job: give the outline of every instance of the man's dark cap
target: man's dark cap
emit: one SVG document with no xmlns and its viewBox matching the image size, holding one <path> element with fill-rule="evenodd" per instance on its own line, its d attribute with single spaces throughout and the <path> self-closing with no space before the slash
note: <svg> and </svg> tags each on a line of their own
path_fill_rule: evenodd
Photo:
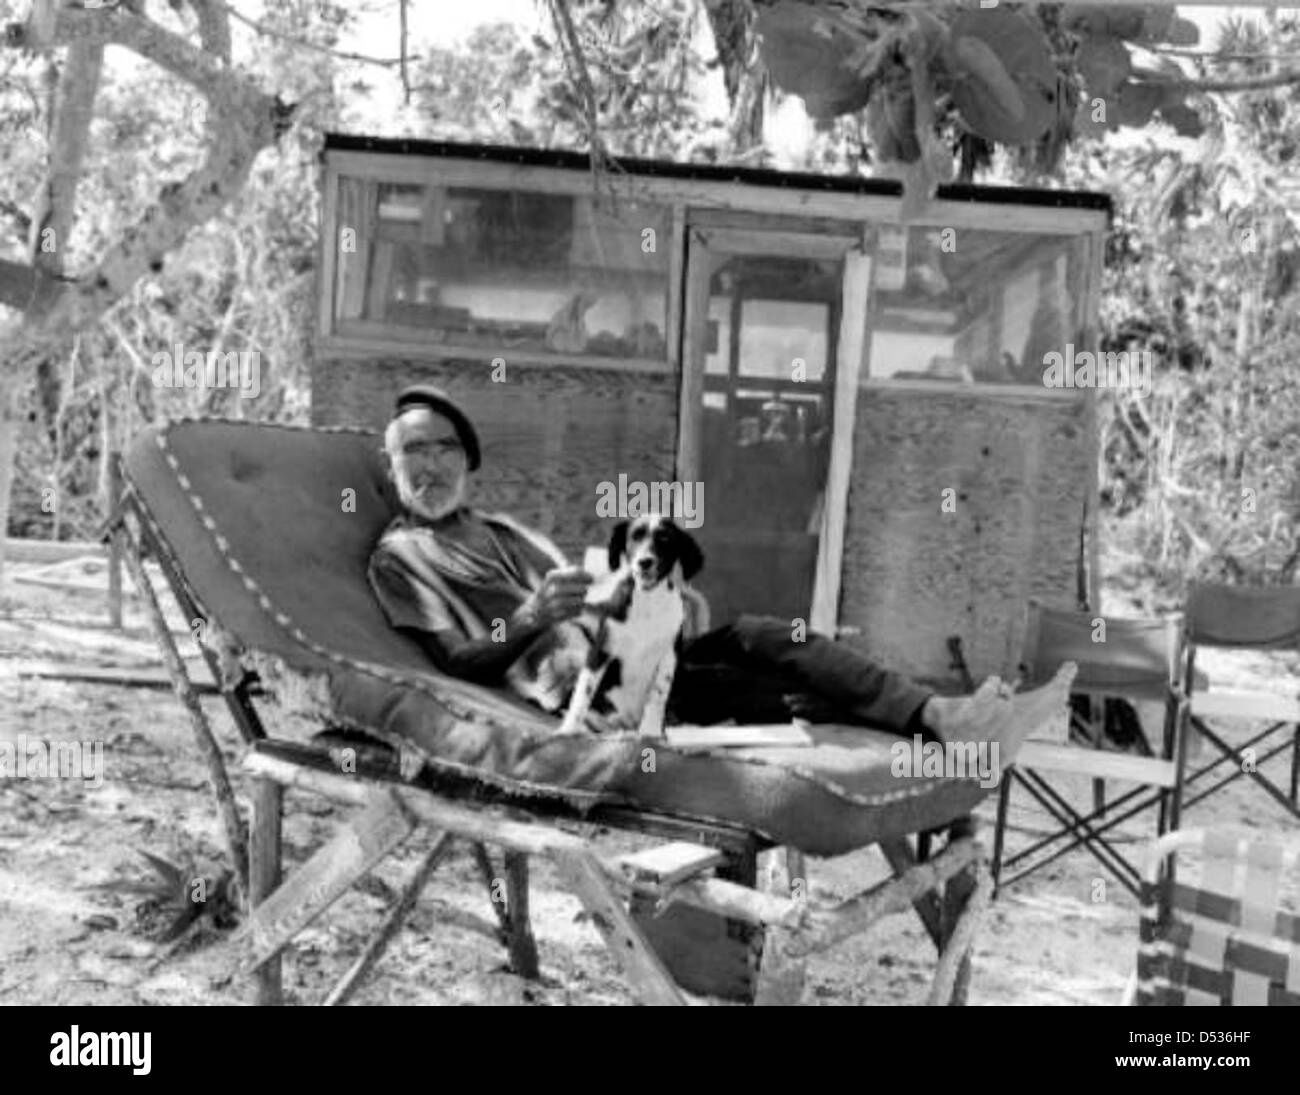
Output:
<svg viewBox="0 0 1300 1095">
<path fill-rule="evenodd" d="M 473 471 L 479 468 L 481 461 L 479 439 L 465 412 L 442 389 L 429 385 L 415 385 L 406 389 L 398 396 L 394 418 L 413 406 L 427 406 L 453 423 L 466 454 L 468 470 Z"/>
</svg>

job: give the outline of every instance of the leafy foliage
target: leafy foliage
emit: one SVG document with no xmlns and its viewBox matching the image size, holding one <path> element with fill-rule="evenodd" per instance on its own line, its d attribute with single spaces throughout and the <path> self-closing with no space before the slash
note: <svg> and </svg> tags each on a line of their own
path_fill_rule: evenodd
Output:
<svg viewBox="0 0 1300 1095">
<path fill-rule="evenodd" d="M 997 154 L 1018 181 L 1108 190 L 1117 198 L 1102 295 L 1105 349 L 1150 349 L 1158 375 L 1151 398 L 1106 394 L 1102 438 L 1107 532 L 1147 573 L 1175 587 L 1184 571 L 1258 582 L 1292 580 L 1300 554 L 1300 398 L 1290 374 L 1300 347 L 1294 165 L 1300 134 L 1296 93 L 1287 87 L 1226 97 L 1190 96 L 1188 79 L 1165 48 L 1194 44 L 1195 29 L 1165 9 L 1143 6 L 938 11 L 820 0 L 756 2 L 754 28 L 776 87 L 802 96 L 821 123 L 806 166 L 828 171 L 880 170 L 889 160 L 919 165 L 922 183 L 959 167 L 967 178 Z M 284 37 L 247 36 L 237 62 L 299 106 L 297 128 L 259 160 L 241 203 L 198 231 L 96 329 L 68 341 L 49 363 L 57 399 L 37 412 L 20 445 L 12 533 L 89 536 L 100 517 L 105 455 L 155 416 L 203 412 L 305 420 L 317 214 L 316 143 L 325 128 L 379 129 L 368 100 L 375 81 L 324 52 L 350 24 L 348 8 L 306 0 L 268 0 L 257 19 Z M 730 153 L 725 125 L 705 111 L 697 92 L 714 61 L 700 49 L 704 18 L 691 0 L 658 0 L 652 5 L 575 0 L 572 9 L 606 146 L 613 154 L 725 160 Z M 460 46 L 423 51 L 411 70 L 412 104 L 400 121 L 413 135 L 563 147 L 586 145 L 588 104 L 554 39 L 500 25 L 479 28 Z M 156 199 L 159 182 L 183 176 L 202 152 L 191 90 L 151 69 L 109 68 L 99 97 L 67 269 L 75 277 Z M 44 173 L 49 60 L 0 49 L 0 255 L 20 260 L 26 254 L 30 200 Z M 149 379 L 152 354 L 178 342 L 262 353 L 264 398 L 246 403 L 230 392 L 155 389 Z M 1280 18 L 1269 28 L 1241 19 L 1229 23 L 1216 57 L 1198 63 L 1196 77 L 1250 79 L 1273 72 L 1269 62 L 1231 57 L 1300 51 L 1297 22 Z M 1162 123 L 1203 138 L 1194 152 L 1157 143 L 1114 142 L 1114 132 Z M 0 0 L 0 19 L 22 18 L 26 4 Z M 56 486 L 59 508 L 43 511 L 41 490 Z M 192 29 L 185 6 L 171 19 L 176 30 Z"/>
<path fill-rule="evenodd" d="M 706 119 L 694 92 L 705 73 L 705 62 L 694 45 L 699 9 L 689 0 L 662 0 L 654 5 L 607 4 L 600 0 L 581 0 L 571 5 L 593 91 L 601 137 L 612 154 L 689 160 L 713 157 L 723 138 L 722 121 Z M 550 39 L 524 33 L 512 23 L 482 25 L 471 33 L 463 47 L 429 50 L 420 68 L 416 86 L 422 129 L 438 137 L 544 147 L 582 148 L 590 144 L 583 90 L 569 75 L 562 49 Z"/>
<path fill-rule="evenodd" d="M 758 23 L 764 60 L 779 88 L 802 97 L 811 116 L 825 120 L 866 109 L 871 138 L 882 159 L 910 163 L 921 161 L 934 136 L 920 119 L 933 118 L 951 148 L 968 138 L 1035 151 L 1039 170 L 1053 170 L 1070 139 L 1124 126 L 1145 126 L 1156 116 L 1187 136 L 1200 132 L 1200 115 L 1184 102 L 1188 86 L 1177 65 L 1165 58 L 1153 69 L 1136 64 L 1134 54 L 1160 44 L 1193 44 L 1197 37 L 1195 25 L 1174 16 L 1170 8 L 1136 5 L 1014 11 L 1003 7 L 936 12 L 885 5 L 864 8 L 831 0 L 776 0 L 761 5 Z M 921 180 L 932 185 L 947 173 L 926 171 Z"/>
<path fill-rule="evenodd" d="M 1300 241 L 1294 221 L 1294 142 L 1300 130 L 1300 103 L 1294 90 L 1286 87 L 1215 100 L 1206 108 L 1206 138 L 1191 152 L 1149 141 L 1122 147 L 1087 141 L 1066 161 L 1064 183 L 1111 190 L 1118 211 L 1108 239 L 1101 316 L 1108 349 L 1149 349 L 1156 360 L 1156 381 L 1150 398 L 1107 394 L 1102 437 L 1107 540 L 1127 553 L 1134 568 L 1177 597 L 1187 576 L 1251 584 L 1291 583 L 1300 561 L 1300 392 L 1294 382 L 1294 362 L 1300 349 L 1296 302 Z M 1258 27 L 1237 20 L 1227 26 L 1217 52 L 1226 58 L 1259 53 L 1266 40 Z M 1283 54 L 1300 46 L 1300 22 L 1280 19 L 1266 41 L 1269 49 Z M 1259 75 L 1259 61 L 1209 61 L 1216 78 Z"/>
</svg>

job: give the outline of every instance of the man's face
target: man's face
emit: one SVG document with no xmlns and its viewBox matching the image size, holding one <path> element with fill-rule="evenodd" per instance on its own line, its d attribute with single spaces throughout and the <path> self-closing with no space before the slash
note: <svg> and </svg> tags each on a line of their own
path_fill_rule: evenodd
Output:
<svg viewBox="0 0 1300 1095">
<path fill-rule="evenodd" d="M 453 423 L 426 406 L 406 411 L 397 421 L 396 435 L 389 451 L 394 482 L 401 502 L 411 512 L 427 520 L 437 520 L 451 513 L 464 503 L 467 490 L 467 458 Z"/>
</svg>

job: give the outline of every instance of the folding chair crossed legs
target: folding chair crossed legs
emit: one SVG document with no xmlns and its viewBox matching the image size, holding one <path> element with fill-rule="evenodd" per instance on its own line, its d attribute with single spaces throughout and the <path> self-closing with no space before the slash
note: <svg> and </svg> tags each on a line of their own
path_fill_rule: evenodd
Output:
<svg viewBox="0 0 1300 1095">
<path fill-rule="evenodd" d="M 1030 602 L 1023 663 L 1024 679 L 1033 685 L 1047 679 L 1065 659 L 1078 663 L 1074 693 L 1096 698 L 1119 697 L 1163 704 L 1165 714 L 1160 758 L 1113 753 L 1095 747 L 1032 741 L 1025 743 L 1014 767 L 1005 773 L 999 793 L 992 868 L 997 886 L 1009 885 L 1083 844 L 1125 886 L 1136 894 L 1140 886 L 1140 872 L 1107 836 L 1120 823 L 1156 805 L 1158 834 L 1178 826 L 1178 777 L 1181 748 L 1178 717 L 1181 693 L 1175 678 L 1179 663 L 1179 620 L 1125 619 L 1049 608 Z M 1003 850 L 1011 790 L 1018 781 L 1061 827 L 1004 860 Z M 1048 772 L 1090 776 L 1096 781 L 1115 778 L 1138 785 L 1108 802 L 1098 794 L 1092 811 L 1083 815 L 1043 775 Z M 1008 877 L 1003 874 L 1068 838 L 1068 842 Z M 1091 728 L 1078 726 L 1076 716 L 1071 725 L 1085 740 L 1095 740 Z"/>
<path fill-rule="evenodd" d="M 1186 808 L 1246 775 L 1294 818 L 1300 819 L 1300 699 L 1295 695 L 1193 688 L 1189 682 L 1189 703 L 1183 717 L 1219 755 L 1186 777 L 1187 787 L 1199 782 L 1225 763 L 1235 768 L 1229 774 L 1185 800 Z M 1251 589 L 1196 583 L 1190 587 L 1186 619 L 1186 680 L 1191 682 L 1198 647 L 1235 649 L 1282 650 L 1300 648 L 1300 589 L 1289 587 Z M 1268 725 L 1235 747 L 1206 722 L 1209 718 L 1232 720 L 1261 720 Z M 1290 749 L 1291 753 L 1289 788 L 1285 792 L 1260 770 L 1266 762 Z"/>
</svg>

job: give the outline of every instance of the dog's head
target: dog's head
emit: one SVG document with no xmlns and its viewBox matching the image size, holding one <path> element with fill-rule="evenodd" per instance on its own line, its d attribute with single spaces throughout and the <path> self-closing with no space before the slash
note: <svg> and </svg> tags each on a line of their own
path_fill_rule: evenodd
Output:
<svg viewBox="0 0 1300 1095">
<path fill-rule="evenodd" d="M 676 567 L 680 566 L 682 580 L 688 581 L 703 567 L 703 554 L 695 540 L 665 515 L 648 514 L 629 521 L 622 521 L 615 528 L 609 544 L 609 563 L 611 570 L 617 570 L 627 563 L 639 589 L 649 589 L 672 576 Z"/>
</svg>

